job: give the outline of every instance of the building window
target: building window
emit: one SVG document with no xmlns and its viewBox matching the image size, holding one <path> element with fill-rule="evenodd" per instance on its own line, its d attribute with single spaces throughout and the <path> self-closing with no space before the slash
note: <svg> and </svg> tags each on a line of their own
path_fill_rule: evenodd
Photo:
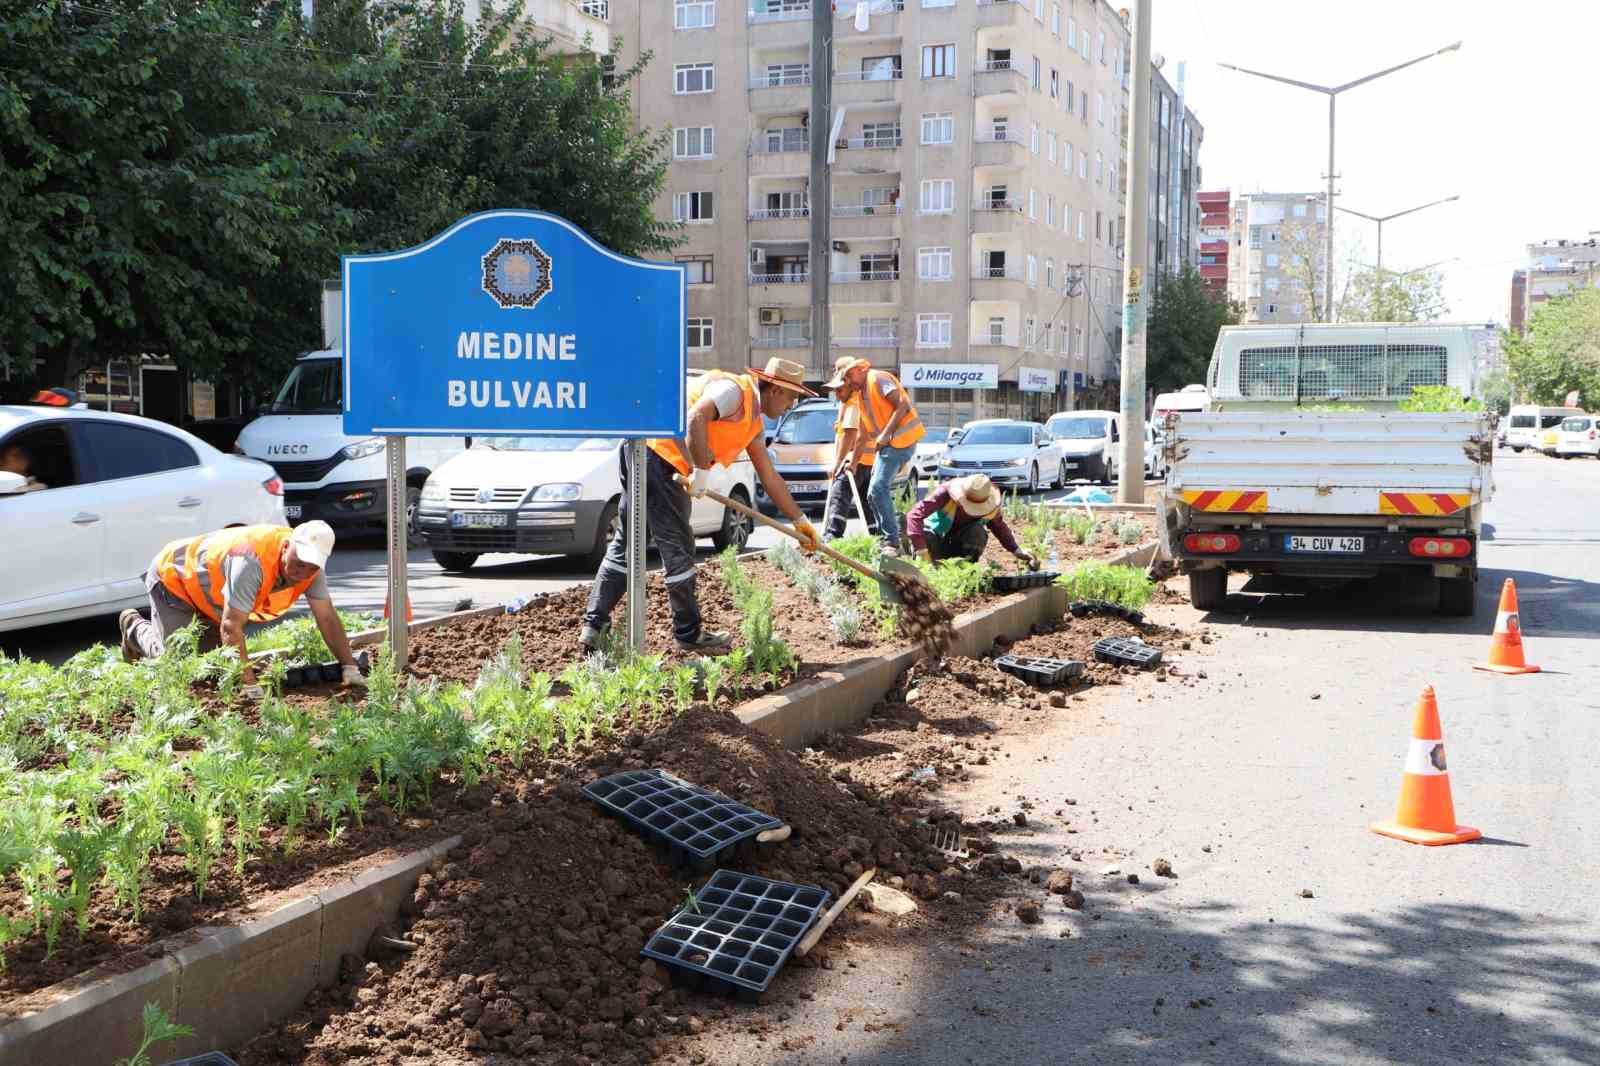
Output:
<svg viewBox="0 0 1600 1066">
<path fill-rule="evenodd" d="M 1035 123 L 1030 126 L 1030 150 L 1035 155 L 1039 154 L 1040 148 L 1040 130 L 1038 125 Z"/>
<path fill-rule="evenodd" d="M 1037 331 L 1036 324 L 1036 320 L 1034 316 L 1027 316 L 1024 325 L 1024 344 L 1027 350 L 1032 350 L 1035 346 Z"/>
<path fill-rule="evenodd" d="M 1033 89 L 1037 91 L 1041 88 L 1041 63 L 1039 58 L 1036 56 L 1032 58 L 1032 65 L 1031 84 Z"/>
<path fill-rule="evenodd" d="M 1099 60 L 1103 65 L 1107 63 L 1106 40 L 1106 34 L 1102 29 L 1098 34 L 1098 56 Z"/>
<path fill-rule="evenodd" d="M 1005 328 L 1007 320 L 1002 316 L 991 316 L 988 320 L 988 344 L 999 346 L 1006 344 Z"/>
<path fill-rule="evenodd" d="M 1046 225 L 1053 227 L 1055 224 L 1055 199 L 1053 195 L 1047 195 L 1045 221 Z"/>
<path fill-rule="evenodd" d="M 678 159 L 705 159 L 714 157 L 714 127 L 704 127 L 677 127 L 674 132 L 674 156 Z"/>
<path fill-rule="evenodd" d="M 1067 23 L 1066 44 L 1069 50 L 1076 48 L 1077 33 L 1075 17 L 1069 15 Z"/>
<path fill-rule="evenodd" d="M 713 319 L 706 317 L 700 318 L 692 317 L 687 319 L 687 347 L 692 350 L 701 350 L 713 348 Z"/>
<path fill-rule="evenodd" d="M 756 85 L 766 87 L 803 86 L 810 83 L 810 65 L 802 62 L 791 63 L 767 64 L 764 80 L 759 78 Z"/>
<path fill-rule="evenodd" d="M 1265 312 L 1268 314 L 1275 314 L 1277 310 L 1277 305 L 1273 303 L 1269 303 L 1265 305 Z"/>
<path fill-rule="evenodd" d="M 686 281 L 688 285 L 705 285 L 712 284 L 714 280 L 713 257 L 709 256 L 678 256 L 675 261 L 685 266 Z"/>
<path fill-rule="evenodd" d="M 1267 267 L 1276 268 L 1279 266 L 1280 258 L 1277 253 L 1268 253 L 1265 257 L 1265 263 Z"/>
<path fill-rule="evenodd" d="M 1079 210 L 1077 217 L 1076 238 L 1081 241 L 1085 238 L 1085 211 Z"/>
<path fill-rule="evenodd" d="M 674 25 L 677 30 L 708 28 L 715 25 L 715 0 L 674 0 Z"/>
<path fill-rule="evenodd" d="M 1037 283 L 1037 261 L 1036 256 L 1029 254 L 1026 258 L 1026 282 L 1029 287 L 1036 287 Z"/>
<path fill-rule="evenodd" d="M 1074 149 L 1070 142 L 1063 140 L 1061 145 L 1063 166 L 1066 173 L 1069 175 L 1073 172 Z"/>
<path fill-rule="evenodd" d="M 689 94 L 708 93 L 714 91 L 714 63 L 701 63 L 699 64 L 679 64 L 674 67 L 675 85 L 674 94 Z"/>
<path fill-rule="evenodd" d="M 1044 0 L 1034 0 L 1034 16 L 1037 21 L 1043 22 L 1044 16 Z"/>
<path fill-rule="evenodd" d="M 1060 36 L 1061 30 L 1060 3 L 1053 3 L 1051 7 L 1051 15 L 1050 24 L 1052 35 Z"/>
<path fill-rule="evenodd" d="M 918 275 L 921 280 L 943 281 L 950 280 L 953 275 L 952 247 L 947 246 L 921 247 L 918 252 Z"/>
<path fill-rule="evenodd" d="M 1055 287 L 1055 264 L 1053 258 L 1046 258 L 1045 265 L 1044 283 L 1046 290 L 1054 291 Z"/>
<path fill-rule="evenodd" d="M 1066 90 L 1064 98 L 1064 110 L 1069 114 L 1073 113 L 1075 90 L 1073 82 L 1070 79 L 1066 81 Z"/>
<path fill-rule="evenodd" d="M 1079 35 L 1079 53 L 1081 58 L 1085 60 L 1089 60 L 1089 54 L 1090 38 L 1088 29 L 1086 27 Z"/>
<path fill-rule="evenodd" d="M 955 78 L 956 49 L 954 44 L 941 44 L 922 47 L 922 78 Z"/>
<path fill-rule="evenodd" d="M 1036 206 L 1036 190 L 1030 187 L 1028 191 L 1028 216 L 1030 220 L 1036 219 L 1037 215 Z"/>
<path fill-rule="evenodd" d="M 897 121 L 891 122 L 873 122 L 863 123 L 862 132 L 862 143 L 864 148 L 880 148 L 889 149 L 899 147 L 901 142 L 901 128 Z"/>
<path fill-rule="evenodd" d="M 952 344 L 952 315 L 948 313 L 920 313 L 917 318 L 917 336 L 916 347 L 921 348 L 949 348 Z"/>
<path fill-rule="evenodd" d="M 1307 213 L 1307 205 L 1303 203 L 1297 203 L 1293 205 L 1293 217 L 1305 217 Z"/>
<path fill-rule="evenodd" d="M 1088 181 L 1087 165 L 1088 157 L 1086 152 L 1081 152 L 1078 154 L 1079 176 L 1081 180 Z"/>
<path fill-rule="evenodd" d="M 807 150 L 807 136 L 805 127 L 782 127 L 765 130 L 766 151 L 770 153 L 793 152 L 803 152 Z"/>
<path fill-rule="evenodd" d="M 585 14 L 603 21 L 609 21 L 609 0 L 581 0 L 580 10 Z"/>
<path fill-rule="evenodd" d="M 1051 69 L 1049 76 L 1049 97 L 1055 99 L 1059 97 L 1059 90 L 1060 86 L 1059 73 L 1056 69 Z"/>
<path fill-rule="evenodd" d="M 1280 280 L 1275 277 L 1270 277 L 1265 279 L 1264 286 L 1267 291 L 1276 292 L 1280 289 Z"/>
<path fill-rule="evenodd" d="M 1080 91 L 1080 114 L 1083 124 L 1087 126 L 1089 117 L 1088 96 L 1087 90 L 1084 89 Z"/>
<path fill-rule="evenodd" d="M 954 179 L 923 179 L 920 185 L 920 212 L 925 213 L 948 213 L 954 211 Z"/>
<path fill-rule="evenodd" d="M 1095 180 L 1097 184 L 1103 184 L 1105 175 L 1105 165 L 1103 152 L 1096 150 L 1096 166 L 1095 171 L 1096 175 Z"/>
<path fill-rule="evenodd" d="M 1094 235 L 1096 240 L 1099 240 L 1102 236 L 1103 213 L 1098 209 L 1095 213 L 1095 218 Z"/>
<path fill-rule="evenodd" d="M 953 112 L 923 113 L 921 117 L 921 140 L 923 144 L 953 144 Z"/>
<path fill-rule="evenodd" d="M 699 191 L 674 194 L 674 221 L 687 223 L 708 223 L 714 221 L 714 194 L 710 191 Z"/>
<path fill-rule="evenodd" d="M 1051 352 L 1053 348 L 1053 323 L 1047 320 L 1042 326 L 1041 349 L 1045 352 Z"/>
<path fill-rule="evenodd" d="M 1105 124 L 1105 106 L 1103 93 L 1097 91 L 1096 96 L 1096 116 L 1097 124 L 1103 127 Z"/>
<path fill-rule="evenodd" d="M 947 8 L 955 6 L 955 0 L 922 0 L 921 5 L 924 9 L 931 8 Z"/>
<path fill-rule="evenodd" d="M 1046 153 L 1047 163 L 1055 164 L 1057 156 L 1057 137 L 1055 131 L 1049 131 L 1046 135 Z"/>
</svg>

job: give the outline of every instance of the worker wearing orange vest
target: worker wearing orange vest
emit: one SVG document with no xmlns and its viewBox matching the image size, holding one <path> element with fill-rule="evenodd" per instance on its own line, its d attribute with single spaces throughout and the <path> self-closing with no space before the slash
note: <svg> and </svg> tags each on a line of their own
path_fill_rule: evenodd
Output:
<svg viewBox="0 0 1600 1066">
<path fill-rule="evenodd" d="M 687 438 L 647 440 L 645 507 L 647 536 L 660 552 L 673 616 L 674 639 L 681 650 L 723 651 L 732 644 L 727 634 L 704 630 L 695 592 L 695 539 L 690 522 L 691 498 L 704 493 L 713 465 L 730 466 L 747 454 L 768 496 L 780 512 L 790 518 L 807 551 L 814 551 L 821 541 L 790 495 L 765 446 L 763 416 L 777 418 L 787 412 L 801 396 L 815 395 L 803 385 L 804 368 L 793 361 L 773 357 L 763 371 L 753 368 L 741 376 L 713 370 L 693 379 L 688 390 Z M 622 504 L 616 528 L 592 587 L 578 642 L 590 652 L 599 648 L 615 607 L 627 589 L 626 538 L 629 502 L 628 451 L 623 449 Z"/>
<path fill-rule="evenodd" d="M 254 699 L 262 695 L 247 653 L 245 624 L 271 621 L 286 613 L 303 594 L 325 642 L 342 665 L 344 684 L 366 685 L 329 594 L 323 571 L 334 544 L 334 532 L 325 522 L 311 521 L 294 528 L 271 525 L 233 527 L 168 543 L 154 558 L 145 576 L 151 617 L 146 621 L 137 610 L 124 610 L 119 617 L 124 658 L 129 661 L 162 656 L 170 635 L 199 618 L 201 625 L 199 650 L 208 651 L 224 643 L 236 649 L 242 662 L 241 694 Z"/>
<path fill-rule="evenodd" d="M 856 459 L 870 449 L 877 457 L 870 479 L 868 497 L 878 523 L 880 537 L 892 545 L 896 544 L 900 522 L 893 506 L 892 485 L 896 477 L 911 459 L 916 445 L 926 433 L 906 391 L 892 373 L 872 368 L 867 360 L 853 359 L 846 365 L 836 365 L 835 375 L 824 387 L 834 390 L 841 401 L 855 405 L 863 425 L 856 444 Z M 836 464 L 835 475 L 843 471 L 845 460 Z"/>
<path fill-rule="evenodd" d="M 825 509 L 828 520 L 823 531 L 824 539 L 837 539 L 845 534 L 850 516 L 856 513 L 856 500 L 862 501 L 863 519 L 870 535 L 879 536 L 880 532 L 875 513 L 866 504 L 875 455 L 870 445 L 858 456 L 855 448 L 861 436 L 860 412 L 855 405 L 841 402 L 835 424 L 835 459 Z M 836 361 L 835 371 L 845 369 L 854 361 L 847 356 Z M 841 463 L 847 463 L 847 470 L 840 470 Z M 853 479 L 855 486 L 853 490 L 850 483 Z"/>
</svg>

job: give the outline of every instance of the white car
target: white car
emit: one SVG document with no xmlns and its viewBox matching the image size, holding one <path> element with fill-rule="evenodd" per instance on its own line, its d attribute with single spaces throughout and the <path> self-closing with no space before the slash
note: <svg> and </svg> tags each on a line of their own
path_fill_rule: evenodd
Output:
<svg viewBox="0 0 1600 1066">
<path fill-rule="evenodd" d="M 1144 469 L 1147 480 L 1158 480 L 1164 475 L 1166 467 L 1163 455 L 1164 440 L 1159 426 L 1153 422 L 1147 421 L 1145 427 L 1145 447 Z"/>
<path fill-rule="evenodd" d="M 0 520 L 7 549 L 0 573 L 0 632 L 103 614 L 146 604 L 145 574 L 156 553 L 168 542 L 230 526 L 285 523 L 281 481 L 267 464 L 222 453 L 189 433 L 150 419 L 81 409 L 0 405 L 0 456 L 19 448 L 28 458 L 29 475 L 44 487 L 32 488 L 28 478 L 0 472 Z"/>
<path fill-rule="evenodd" d="M 467 570 L 485 553 L 558 554 L 581 557 L 584 568 L 598 566 L 617 522 L 621 498 L 620 442 L 617 438 L 537 436 L 475 438 L 472 447 L 444 463 L 427 478 L 422 490 L 416 518 L 416 530 L 441 567 L 454 571 Z M 743 548 L 753 530 L 753 521 L 704 497 L 692 500 L 691 523 L 697 536 L 710 537 L 717 548 Z M 755 498 L 754 468 L 746 459 L 729 468 L 714 466 L 709 488 L 749 506 Z"/>
<path fill-rule="evenodd" d="M 1600 415 L 1578 414 L 1567 418 L 1560 424 L 1555 454 L 1564 459 L 1579 456 L 1588 456 L 1600 458 Z"/>
<path fill-rule="evenodd" d="M 916 444 L 911 463 L 913 474 L 919 478 L 936 476 L 940 465 L 952 442 L 959 438 L 960 430 L 937 427 L 928 427 L 924 438 Z"/>
<path fill-rule="evenodd" d="M 951 446 L 941 461 L 938 474 L 941 480 L 983 472 L 997 485 L 1022 487 L 1031 493 L 1045 487 L 1064 486 L 1067 474 L 1060 450 L 1044 426 L 1038 423 L 1006 419 L 987 419 L 966 423 L 959 442 Z"/>
</svg>

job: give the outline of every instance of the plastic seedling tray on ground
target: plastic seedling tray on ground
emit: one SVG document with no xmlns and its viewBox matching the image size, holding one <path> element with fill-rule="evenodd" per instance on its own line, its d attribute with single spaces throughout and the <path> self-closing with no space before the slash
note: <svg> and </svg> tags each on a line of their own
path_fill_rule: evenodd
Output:
<svg viewBox="0 0 1600 1066">
<path fill-rule="evenodd" d="M 671 861 L 698 871 L 710 870 L 726 851 L 761 832 L 781 827 L 782 821 L 717 792 L 688 783 L 661 769 L 618 772 L 585 785 L 583 793 L 611 814 L 617 816 L 666 849 Z"/>
<path fill-rule="evenodd" d="M 995 665 L 1001 670 L 1036 686 L 1054 685 L 1069 679 L 1080 677 L 1086 669 L 1086 664 L 1081 661 L 1025 657 L 1012 653 L 996 658 Z"/>
<path fill-rule="evenodd" d="M 1149 668 L 1159 664 L 1162 658 L 1162 650 L 1136 639 L 1107 637 L 1097 641 L 1094 647 L 1094 654 L 1098 661 L 1120 665 L 1130 665 L 1142 668 Z"/>
<path fill-rule="evenodd" d="M 1053 583 L 1059 575 L 1057 571 L 1034 571 L 1030 572 L 996 574 L 992 579 L 994 592 L 1018 591 L 1030 588 L 1047 586 Z"/>
<path fill-rule="evenodd" d="M 695 906 L 685 905 L 651 936 L 640 954 L 672 967 L 676 977 L 750 1001 L 762 993 L 808 931 L 829 906 L 832 894 L 820 886 L 793 884 L 719 868 L 695 894 Z"/>
<path fill-rule="evenodd" d="M 1143 624 L 1144 618 L 1143 613 L 1109 601 L 1097 600 L 1075 601 L 1068 605 L 1069 611 L 1076 617 L 1085 617 L 1093 615 L 1117 617 L 1135 624 Z"/>
</svg>

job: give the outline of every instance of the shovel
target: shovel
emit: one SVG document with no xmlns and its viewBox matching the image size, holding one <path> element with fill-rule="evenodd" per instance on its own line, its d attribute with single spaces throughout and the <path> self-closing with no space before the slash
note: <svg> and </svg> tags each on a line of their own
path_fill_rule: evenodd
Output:
<svg viewBox="0 0 1600 1066">
<path fill-rule="evenodd" d="M 821 554 L 877 582 L 881 599 L 887 603 L 900 605 L 903 601 L 893 582 L 884 575 L 888 573 L 918 581 L 924 580 L 920 571 L 911 563 L 889 556 L 884 556 L 880 564 L 883 572 L 875 570 L 825 544 L 820 544 L 818 550 Z M 725 507 L 797 540 L 802 540 L 799 534 L 788 525 L 769 518 L 755 510 L 712 490 L 706 489 L 704 495 Z"/>
</svg>

